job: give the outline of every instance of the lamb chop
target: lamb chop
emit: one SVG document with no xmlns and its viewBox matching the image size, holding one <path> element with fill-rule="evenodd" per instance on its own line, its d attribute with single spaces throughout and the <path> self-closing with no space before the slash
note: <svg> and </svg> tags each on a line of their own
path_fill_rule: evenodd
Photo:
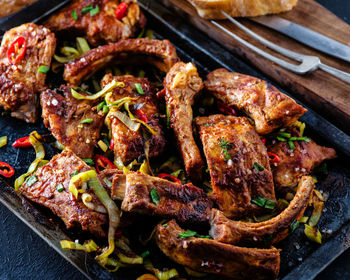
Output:
<svg viewBox="0 0 350 280">
<path fill-rule="evenodd" d="M 134 37 L 137 31 L 145 27 L 146 23 L 146 19 L 136 1 L 132 0 L 123 1 L 124 5 L 120 0 L 76 0 L 71 3 L 50 17 L 45 23 L 46 26 L 59 35 L 67 37 L 67 34 L 71 36 L 85 36 L 91 45 L 96 46 L 129 38 Z M 123 10 L 116 14 L 118 9 Z"/>
<path fill-rule="evenodd" d="M 213 209 L 210 217 L 210 222 L 211 226 L 210 235 L 216 240 L 224 243 L 245 245 L 256 246 L 260 245 L 265 246 L 279 242 L 288 236 L 289 231 L 291 224 L 301 218 L 308 204 L 313 192 L 314 186 L 313 180 L 311 176 L 303 176 L 300 181 L 298 187 L 297 192 L 287 208 L 277 216 L 267 221 L 256 223 L 251 223 L 231 220 L 225 217 L 222 212 L 216 209 Z"/>
<path fill-rule="evenodd" d="M 221 100 L 226 104 L 237 108 L 242 111 L 254 120 L 256 129 L 259 134 L 267 134 L 279 127 L 283 127 L 288 125 L 295 121 L 304 114 L 307 110 L 300 106 L 292 99 L 265 81 L 259 79 L 251 76 L 230 72 L 224 69 L 218 69 L 209 73 L 205 82 L 205 88 L 217 98 Z"/>
<path fill-rule="evenodd" d="M 135 116 L 145 122 L 156 134 L 151 134 L 147 128 L 142 127 L 145 133 L 142 133 L 141 129 L 134 131 L 131 130 L 112 113 L 108 114 L 107 121 L 112 132 L 112 140 L 114 144 L 113 148 L 115 155 L 115 159 L 120 159 L 123 164 L 127 164 L 135 159 L 145 155 L 145 149 L 147 144 L 149 148 L 149 157 L 153 158 L 158 156 L 164 152 L 166 144 L 166 142 L 163 131 L 158 119 L 159 113 L 154 101 L 154 95 L 150 85 L 148 79 L 136 78 L 132 76 L 123 76 L 115 77 L 108 73 L 101 82 L 101 87 L 105 86 L 114 80 L 118 82 L 123 82 L 126 86 L 115 88 L 109 98 L 110 102 L 114 103 L 123 98 L 130 96 L 129 107 L 133 114 Z M 137 84 L 142 90 L 142 94 L 138 93 L 135 87 Z M 111 107 L 111 112 L 113 111 L 113 107 Z M 142 134 L 147 134 L 147 136 Z"/>
<path fill-rule="evenodd" d="M 198 74 L 197 70 L 192 63 L 187 63 L 179 62 L 173 66 L 167 74 L 164 82 L 165 94 L 165 98 L 170 120 L 170 126 L 174 131 L 177 142 L 185 167 L 187 173 L 193 181 L 200 181 L 202 176 L 202 172 L 204 165 L 201 155 L 193 136 L 192 119 L 192 107 L 196 94 L 202 89 L 203 85 L 202 81 Z"/>
<path fill-rule="evenodd" d="M 84 100 L 79 100 L 74 98 L 71 93 L 71 87 L 62 85 L 58 91 L 58 92 L 48 89 L 41 94 L 42 117 L 43 117 L 45 126 L 49 128 L 54 136 L 60 144 L 71 149 L 76 155 L 82 158 L 92 158 L 95 146 L 100 136 L 100 131 L 102 127 L 104 119 L 104 115 L 101 111 L 97 113 L 96 105 L 96 101 Z M 63 95 L 59 94 L 60 91 Z"/>
<path fill-rule="evenodd" d="M 131 39 L 123 40 L 117 43 L 112 43 L 92 49 L 80 57 L 65 64 L 64 73 L 63 75 L 65 80 L 72 85 L 79 85 L 84 80 L 89 78 L 97 71 L 103 68 L 111 62 L 116 62 L 120 63 L 127 62 L 128 64 L 135 63 L 139 64 L 144 63 L 149 63 L 154 65 L 162 71 L 167 72 L 178 60 L 175 47 L 167 40 L 154 40 L 146 38 L 139 39 Z"/>
<path fill-rule="evenodd" d="M 253 203 L 252 200 L 259 197 L 274 201 L 275 197 L 274 188 L 270 166 L 266 148 L 259 136 L 249 122 L 245 117 L 239 117 L 219 115 L 212 115 L 208 117 L 200 117 L 195 119 L 203 146 L 209 169 L 213 188 L 213 192 L 220 210 L 228 217 L 240 217 L 246 214 L 261 213 L 267 209 Z"/>
<path fill-rule="evenodd" d="M 196 271 L 216 274 L 219 278 L 226 277 L 230 279 L 254 279 L 258 280 L 269 279 L 273 279 L 277 277 L 279 271 L 280 259 L 280 250 L 273 247 L 269 249 L 246 248 L 222 243 L 207 238 L 185 237 L 184 230 L 180 228 L 174 220 L 172 220 L 163 225 L 158 225 L 156 235 L 156 243 L 164 254 L 176 262 Z"/>
<path fill-rule="evenodd" d="M 171 182 L 167 180 L 135 172 L 128 172 L 126 175 L 126 185 L 125 196 L 122 203 L 122 211 L 134 212 L 142 214 L 162 216 L 168 218 L 174 218 L 183 223 L 207 223 L 210 211 L 213 206 L 213 200 L 206 195 L 204 191 L 191 184 L 183 185 Z M 120 183 L 117 187 L 112 187 L 112 196 L 116 196 L 121 193 L 121 187 Z"/>
<path fill-rule="evenodd" d="M 27 23 L 9 30 L 5 34 L 2 41 L 0 51 L 0 105 L 6 110 L 10 110 L 12 116 L 32 123 L 36 122 L 38 115 L 38 109 L 39 101 L 38 94 L 44 89 L 45 85 L 46 73 L 51 65 L 51 59 L 54 54 L 56 45 L 55 35 L 47 28 L 31 23 Z"/>
</svg>

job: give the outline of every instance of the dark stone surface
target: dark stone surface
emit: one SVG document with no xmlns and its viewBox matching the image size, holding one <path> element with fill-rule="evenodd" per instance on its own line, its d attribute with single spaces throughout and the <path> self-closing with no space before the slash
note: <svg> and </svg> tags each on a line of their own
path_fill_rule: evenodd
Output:
<svg viewBox="0 0 350 280">
<path fill-rule="evenodd" d="M 30 229 L 18 219 L 6 208 L 0 204 L 0 280 L 21 279 L 31 280 L 46 279 L 79 280 L 84 278 L 77 270 L 59 255 Z M 350 279 L 350 249 L 338 258 L 316 278 L 317 280 Z M 318 0 L 318 2 L 326 7 L 342 19 L 350 23 L 350 2 L 347 0 Z"/>
</svg>

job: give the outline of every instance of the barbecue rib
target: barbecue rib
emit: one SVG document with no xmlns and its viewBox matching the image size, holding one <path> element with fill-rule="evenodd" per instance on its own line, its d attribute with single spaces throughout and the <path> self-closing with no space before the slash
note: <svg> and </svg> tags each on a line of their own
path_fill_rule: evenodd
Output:
<svg viewBox="0 0 350 280">
<path fill-rule="evenodd" d="M 84 100 L 79 100 L 74 98 L 71 93 L 71 87 L 62 85 L 58 91 L 62 93 L 63 95 L 48 89 L 41 94 L 42 117 L 43 117 L 45 126 L 49 128 L 53 135 L 58 141 L 62 145 L 69 148 L 78 156 L 82 158 L 92 158 L 95 146 L 99 138 L 104 119 L 102 112 L 97 113 L 96 105 L 96 101 Z M 91 123 L 82 124 L 81 121 L 92 119 Z"/>
<path fill-rule="evenodd" d="M 260 213 L 266 210 L 250 201 L 258 197 L 263 197 L 271 200 L 275 200 L 273 180 L 266 149 L 259 136 L 246 118 L 220 115 L 212 115 L 208 117 L 199 117 L 195 119 L 203 146 L 209 169 L 213 188 L 213 192 L 220 210 L 224 212 L 227 217 L 240 217 L 245 214 Z"/>
<path fill-rule="evenodd" d="M 280 262 L 280 250 L 272 247 L 269 249 L 264 249 L 237 247 L 233 245 L 226 244 L 205 238 L 198 238 L 192 237 L 186 238 L 182 238 L 178 235 L 184 232 L 176 223 L 174 219 L 163 225 L 158 225 L 156 235 L 156 240 L 157 244 L 163 253 L 176 262 L 186 266 L 196 271 L 211 273 L 227 277 L 231 279 L 254 279 L 258 280 L 269 279 L 274 279 L 278 274 Z"/>
<path fill-rule="evenodd" d="M 116 0 L 75 0 L 61 10 L 50 17 L 45 23 L 46 26 L 59 35 L 66 36 L 86 36 L 89 43 L 95 46 L 112 42 L 116 42 L 122 39 L 126 39 L 130 37 L 134 37 L 137 31 L 145 27 L 146 23 L 146 19 L 136 1 L 131 0 L 123 1 L 128 4 L 127 11 L 122 19 L 118 20 L 115 15 L 117 6 L 122 1 Z M 95 9 L 93 13 L 98 10 L 98 11 L 95 15 L 91 16 L 91 9 Z M 74 18 L 73 13 L 76 13 L 76 19 Z"/>
<path fill-rule="evenodd" d="M 308 110 L 299 105 L 292 99 L 279 91 L 273 86 L 264 81 L 254 77 L 237 73 L 233 73 L 223 69 L 218 69 L 208 74 L 205 84 L 206 89 L 217 98 L 221 100 L 229 106 L 234 106 L 241 110 L 254 120 L 256 129 L 259 134 L 267 134 L 279 127 L 283 127 L 295 121 Z"/>
<path fill-rule="evenodd" d="M 267 146 L 268 151 L 274 153 L 279 157 L 280 161 L 271 164 L 275 186 L 278 190 L 284 187 L 294 187 L 303 175 L 310 174 L 313 169 L 320 165 L 323 161 L 336 158 L 336 153 L 334 149 L 317 145 L 314 141 L 309 138 L 311 142 L 301 141 L 294 141 L 295 150 L 293 152 L 287 142 L 281 142 L 276 140 L 272 142 L 268 141 Z M 294 129 L 290 128 L 286 131 L 293 137 L 300 137 L 300 134 Z"/>
<path fill-rule="evenodd" d="M 165 98 L 170 120 L 170 126 L 173 128 L 177 142 L 185 167 L 187 173 L 193 181 L 200 181 L 204 164 L 202 158 L 193 136 L 192 119 L 192 107 L 196 94 L 202 89 L 203 85 L 202 81 L 198 74 L 197 70 L 192 63 L 187 63 L 179 62 L 173 66 L 167 74 L 164 82 L 165 94 Z"/>
<path fill-rule="evenodd" d="M 122 203 L 122 210 L 125 211 L 151 215 L 157 215 L 169 218 L 174 218 L 183 223 L 207 223 L 209 218 L 210 211 L 213 206 L 213 200 L 208 197 L 203 190 L 200 189 L 191 184 L 183 185 L 171 182 L 167 180 L 147 175 L 141 173 L 129 172 L 126 176 L 126 187 L 125 196 Z M 159 197 L 159 202 L 152 201 L 150 194 L 154 188 Z M 112 187 L 112 195 L 116 196 L 113 192 L 114 189 Z"/>
<path fill-rule="evenodd" d="M 53 157 L 50 162 L 37 170 L 34 174 L 37 180 L 34 184 L 28 186 L 26 180 L 20 188 L 19 192 L 30 200 L 34 202 L 49 208 L 55 214 L 61 218 L 69 229 L 76 225 L 80 225 L 82 230 L 86 230 L 99 237 L 106 237 L 106 233 L 102 227 L 108 224 L 108 219 L 107 215 L 96 212 L 87 208 L 81 200 L 75 200 L 69 190 L 70 176 L 74 171 L 84 172 L 92 169 L 86 163 L 76 156 L 72 151 L 65 149 L 62 153 Z M 96 205 L 102 205 L 100 201 L 92 191 L 86 190 L 92 197 L 92 203 Z M 61 183 L 65 189 L 60 192 L 55 188 Z"/>
<path fill-rule="evenodd" d="M 139 64 L 143 63 L 149 63 L 154 65 L 164 72 L 167 72 L 178 60 L 175 47 L 167 40 L 154 40 L 146 38 L 142 38 L 140 39 L 131 39 L 123 40 L 117 43 L 113 43 L 96 48 L 89 51 L 80 57 L 65 64 L 64 73 L 63 75 L 65 80 L 72 85 L 79 85 L 84 79 L 88 79 L 90 77 L 97 71 L 104 67 L 111 62 L 119 62 L 135 63 Z"/>
<path fill-rule="evenodd" d="M 158 119 L 159 114 L 154 101 L 154 95 L 150 85 L 148 79 L 136 78 L 132 76 L 121 76 L 117 77 L 107 74 L 101 82 L 101 87 L 105 86 L 114 80 L 118 82 L 123 82 L 126 86 L 115 88 L 109 98 L 110 102 L 114 103 L 121 99 L 121 98 L 130 97 L 129 107 L 133 115 L 142 120 L 152 128 L 156 134 L 154 135 L 149 132 L 149 130 L 142 125 L 145 135 L 141 132 L 141 128 L 137 131 L 132 131 L 115 116 L 113 114 L 113 107 L 110 108 L 110 112 L 107 116 L 107 122 L 112 132 L 112 137 L 114 144 L 114 149 L 115 159 L 120 159 L 123 164 L 127 164 L 135 159 L 137 159 L 141 156 L 145 156 L 145 148 L 147 144 L 149 146 L 149 158 L 157 157 L 165 151 L 166 142 L 163 131 Z M 135 84 L 139 84 L 142 88 L 143 94 L 141 95 L 136 91 Z"/>
<path fill-rule="evenodd" d="M 46 74 L 38 71 L 40 66 L 50 66 L 52 57 L 55 51 L 56 43 L 55 35 L 46 28 L 32 23 L 27 23 L 12 29 L 6 32 L 1 43 L 0 54 L 0 105 L 6 110 L 10 110 L 12 116 L 32 123 L 36 122 L 38 115 L 38 110 L 39 100 L 38 95 L 44 88 L 45 84 Z M 23 58 L 14 64 L 11 64 L 8 58 L 9 47 L 20 37 L 24 38 L 26 42 L 26 49 Z"/>
<path fill-rule="evenodd" d="M 210 218 L 211 229 L 209 234 L 216 240 L 225 243 L 257 246 L 261 245 L 264 246 L 276 243 L 284 239 L 288 235 L 290 226 L 293 222 L 301 218 L 308 204 L 314 188 L 313 180 L 311 176 L 303 176 L 300 181 L 295 196 L 286 209 L 277 216 L 269 220 L 258 223 L 250 223 L 230 220 L 223 215 L 219 210 L 213 208 Z"/>
</svg>

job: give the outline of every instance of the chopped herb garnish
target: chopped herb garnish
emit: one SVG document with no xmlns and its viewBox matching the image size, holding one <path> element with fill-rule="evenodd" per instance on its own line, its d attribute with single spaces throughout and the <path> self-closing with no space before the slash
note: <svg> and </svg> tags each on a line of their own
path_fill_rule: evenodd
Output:
<svg viewBox="0 0 350 280">
<path fill-rule="evenodd" d="M 158 205 L 160 198 L 158 193 L 156 189 L 154 188 L 152 188 L 151 192 L 150 190 L 150 195 L 153 203 L 157 205 Z"/>
<path fill-rule="evenodd" d="M 288 141 L 288 144 L 291 150 L 294 151 L 296 148 L 293 142 L 294 141 Z"/>
<path fill-rule="evenodd" d="M 164 227 L 168 226 L 168 224 L 166 223 L 161 225 Z"/>
<path fill-rule="evenodd" d="M 299 227 L 300 223 L 298 220 L 294 220 L 290 226 L 290 230 L 292 234 L 298 227 Z"/>
<path fill-rule="evenodd" d="M 109 111 L 109 107 L 106 105 L 104 105 L 102 110 L 103 114 L 107 114 Z"/>
<path fill-rule="evenodd" d="M 150 255 L 150 253 L 147 249 L 147 251 L 143 252 L 140 256 L 143 258 L 145 258 Z"/>
<path fill-rule="evenodd" d="M 227 149 L 231 149 L 232 147 L 232 143 L 229 142 L 223 139 L 220 139 L 219 143 L 221 148 Z"/>
<path fill-rule="evenodd" d="M 83 8 L 82 7 L 81 13 L 84 14 L 85 14 L 91 11 L 93 8 L 92 4 L 91 4 L 87 6 Z"/>
<path fill-rule="evenodd" d="M 76 11 L 74 10 L 73 9 L 72 14 L 74 20 L 78 20 L 78 16 Z"/>
<path fill-rule="evenodd" d="M 93 119 L 89 118 L 83 120 L 79 123 L 84 124 L 89 124 L 93 122 Z"/>
<path fill-rule="evenodd" d="M 210 127 L 210 124 L 204 124 L 203 127 Z"/>
<path fill-rule="evenodd" d="M 56 190 L 59 192 L 61 192 L 66 189 L 64 187 L 60 182 L 57 186 L 56 184 Z"/>
<path fill-rule="evenodd" d="M 91 159 L 86 158 L 88 159 L 83 159 L 83 160 L 86 164 L 90 166 L 94 166 L 94 161 Z"/>
<path fill-rule="evenodd" d="M 210 173 L 210 169 L 208 167 L 206 170 L 206 173 Z"/>
<path fill-rule="evenodd" d="M 26 181 L 27 188 L 28 187 L 30 187 L 39 180 L 37 178 L 35 175 L 31 175 L 33 176 L 28 177 Z"/>
<path fill-rule="evenodd" d="M 225 160 L 230 160 L 231 158 L 230 154 L 229 153 L 226 149 L 223 149 L 222 152 L 224 156 Z"/>
<path fill-rule="evenodd" d="M 212 237 L 208 235 L 204 235 L 196 234 L 195 237 L 201 238 L 212 239 Z"/>
<path fill-rule="evenodd" d="M 292 137 L 288 140 L 293 141 L 304 141 L 308 143 L 311 141 L 309 138 L 305 137 Z"/>
<path fill-rule="evenodd" d="M 277 136 L 277 140 L 282 142 L 286 142 L 288 140 L 282 137 L 278 136 Z"/>
<path fill-rule="evenodd" d="M 262 197 L 258 197 L 253 199 L 252 198 L 251 202 L 261 207 L 272 210 L 274 209 L 276 205 L 276 201 L 270 200 L 266 198 Z"/>
<path fill-rule="evenodd" d="M 276 204 L 276 202 L 271 200 L 267 200 L 264 206 L 264 208 L 272 210 L 275 208 Z"/>
<path fill-rule="evenodd" d="M 183 238 L 194 237 L 197 233 L 195 231 L 187 230 L 185 232 L 181 233 L 178 234 L 178 237 Z"/>
<path fill-rule="evenodd" d="M 45 65 L 40 65 L 40 66 L 37 72 L 41 73 L 45 73 L 44 74 L 48 72 L 50 69 L 50 67 Z"/>
<path fill-rule="evenodd" d="M 286 132 L 279 132 L 278 136 L 286 138 L 290 138 L 291 136 L 291 134 Z"/>
<path fill-rule="evenodd" d="M 136 83 L 134 84 L 136 91 L 139 93 L 137 94 L 144 95 L 144 92 L 140 83 Z"/>
<path fill-rule="evenodd" d="M 147 31 L 146 29 L 145 37 L 152 39 L 154 38 L 153 31 L 149 29 Z"/>
<path fill-rule="evenodd" d="M 73 177 L 76 175 L 80 173 L 78 172 L 80 171 L 76 170 L 73 172 L 68 176 Z"/>
<path fill-rule="evenodd" d="M 264 167 L 258 163 L 256 162 L 255 161 L 253 166 L 256 171 L 263 171 L 264 169 Z"/>
<path fill-rule="evenodd" d="M 90 16 L 94 16 L 99 13 L 100 9 L 99 10 L 99 6 L 95 6 L 95 8 L 91 9 L 90 12 Z"/>
<path fill-rule="evenodd" d="M 103 108 L 106 104 L 104 100 L 103 102 L 99 103 L 97 107 L 97 110 L 98 112 L 103 109 Z"/>
</svg>

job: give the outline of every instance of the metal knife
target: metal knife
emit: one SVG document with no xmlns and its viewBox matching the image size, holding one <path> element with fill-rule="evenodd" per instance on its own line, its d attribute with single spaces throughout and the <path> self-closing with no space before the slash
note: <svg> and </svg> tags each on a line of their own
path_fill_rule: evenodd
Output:
<svg viewBox="0 0 350 280">
<path fill-rule="evenodd" d="M 326 36 L 305 27 L 274 15 L 269 16 L 254 17 L 249 19 L 253 21 L 261 24 L 275 30 L 288 36 L 302 43 L 315 49 L 346 61 L 350 63 L 350 47 Z"/>
</svg>

